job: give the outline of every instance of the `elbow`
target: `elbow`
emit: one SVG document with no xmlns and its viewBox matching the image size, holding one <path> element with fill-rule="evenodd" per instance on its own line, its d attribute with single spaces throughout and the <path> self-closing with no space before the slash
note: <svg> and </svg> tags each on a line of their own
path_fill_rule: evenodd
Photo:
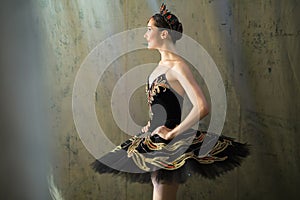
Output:
<svg viewBox="0 0 300 200">
<path fill-rule="evenodd" d="M 197 106 L 195 107 L 194 105 L 194 110 L 195 108 L 198 112 L 198 116 L 200 120 L 201 119 L 209 114 L 210 110 L 208 106 L 206 105 L 202 105 L 204 106 Z"/>
<path fill-rule="evenodd" d="M 201 118 L 207 116 L 209 114 L 210 110 L 208 106 L 209 105 L 204 105 L 206 106 L 202 106 L 202 108 L 200 110 L 200 114 Z"/>
<path fill-rule="evenodd" d="M 194 108 L 198 110 L 199 115 L 200 119 L 201 119 L 209 114 L 210 110 L 210 108 L 207 102 L 205 101 L 199 101 L 195 106 L 194 104 Z"/>
<path fill-rule="evenodd" d="M 210 109 L 207 103 L 203 103 L 200 107 L 199 111 L 200 109 L 200 118 L 202 118 L 208 115 L 210 111 Z"/>
</svg>

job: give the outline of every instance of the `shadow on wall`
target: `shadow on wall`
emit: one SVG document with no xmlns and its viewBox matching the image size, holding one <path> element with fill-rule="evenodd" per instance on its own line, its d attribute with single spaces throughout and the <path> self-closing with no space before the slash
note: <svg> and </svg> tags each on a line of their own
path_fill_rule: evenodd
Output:
<svg viewBox="0 0 300 200">
<path fill-rule="evenodd" d="M 27 199 L 38 200 L 51 198 L 48 191 L 47 179 L 49 154 L 47 150 L 49 139 L 49 121 L 47 114 L 48 102 L 48 91 L 45 84 L 44 69 L 40 62 L 42 57 L 41 36 L 36 34 L 38 28 L 35 24 L 34 11 L 34 7 L 30 1 L 10 0 L 1 1 L 0 12 L 0 24 L 1 28 L 0 47 L 0 82 L 1 96 L 0 100 L 1 112 L 0 116 L 1 134 L 1 140 L 0 189 L 0 199 Z"/>
</svg>

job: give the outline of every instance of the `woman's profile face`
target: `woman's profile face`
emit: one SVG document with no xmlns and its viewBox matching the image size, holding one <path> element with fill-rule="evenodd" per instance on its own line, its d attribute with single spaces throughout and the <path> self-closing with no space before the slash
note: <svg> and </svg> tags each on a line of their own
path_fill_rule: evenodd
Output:
<svg viewBox="0 0 300 200">
<path fill-rule="evenodd" d="M 147 26 L 147 31 L 144 35 L 144 38 L 147 40 L 148 44 L 148 49 L 157 49 L 161 46 L 162 40 L 160 36 L 160 32 L 161 33 L 158 28 L 154 24 L 155 21 L 151 18 L 148 23 Z"/>
</svg>

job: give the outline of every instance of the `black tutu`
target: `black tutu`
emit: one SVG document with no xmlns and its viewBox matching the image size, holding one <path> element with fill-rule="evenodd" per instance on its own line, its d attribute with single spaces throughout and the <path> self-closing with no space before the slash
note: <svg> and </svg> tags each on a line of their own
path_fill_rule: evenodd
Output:
<svg viewBox="0 0 300 200">
<path fill-rule="evenodd" d="M 120 175 L 125 177 L 132 182 L 147 183 L 151 183 L 151 174 L 155 172 L 157 182 L 170 182 L 174 181 L 180 183 L 184 183 L 190 175 L 200 175 L 206 178 L 213 179 L 239 166 L 244 158 L 249 155 L 249 145 L 235 142 L 233 138 L 200 131 L 196 131 L 190 129 L 170 141 L 165 140 L 157 135 L 149 136 L 151 135 L 144 136 L 141 134 L 133 137 L 118 146 L 113 150 L 91 164 L 93 169 L 100 174 L 109 173 L 116 175 Z M 210 144 L 214 144 L 212 148 L 207 152 L 206 148 L 210 148 Z M 207 138 L 204 143 L 202 142 Z"/>
</svg>

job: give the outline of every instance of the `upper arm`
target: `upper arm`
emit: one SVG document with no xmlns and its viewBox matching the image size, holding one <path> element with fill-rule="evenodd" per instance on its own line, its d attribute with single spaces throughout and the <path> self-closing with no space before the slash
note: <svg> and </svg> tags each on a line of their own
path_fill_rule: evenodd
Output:
<svg viewBox="0 0 300 200">
<path fill-rule="evenodd" d="M 205 97 L 201 89 L 195 79 L 191 71 L 187 65 L 182 63 L 179 65 L 174 67 L 172 71 L 172 75 L 180 84 L 184 90 L 187 96 L 193 105 L 193 106 L 197 106 L 200 109 L 206 109 L 208 112 L 208 105 Z"/>
</svg>

